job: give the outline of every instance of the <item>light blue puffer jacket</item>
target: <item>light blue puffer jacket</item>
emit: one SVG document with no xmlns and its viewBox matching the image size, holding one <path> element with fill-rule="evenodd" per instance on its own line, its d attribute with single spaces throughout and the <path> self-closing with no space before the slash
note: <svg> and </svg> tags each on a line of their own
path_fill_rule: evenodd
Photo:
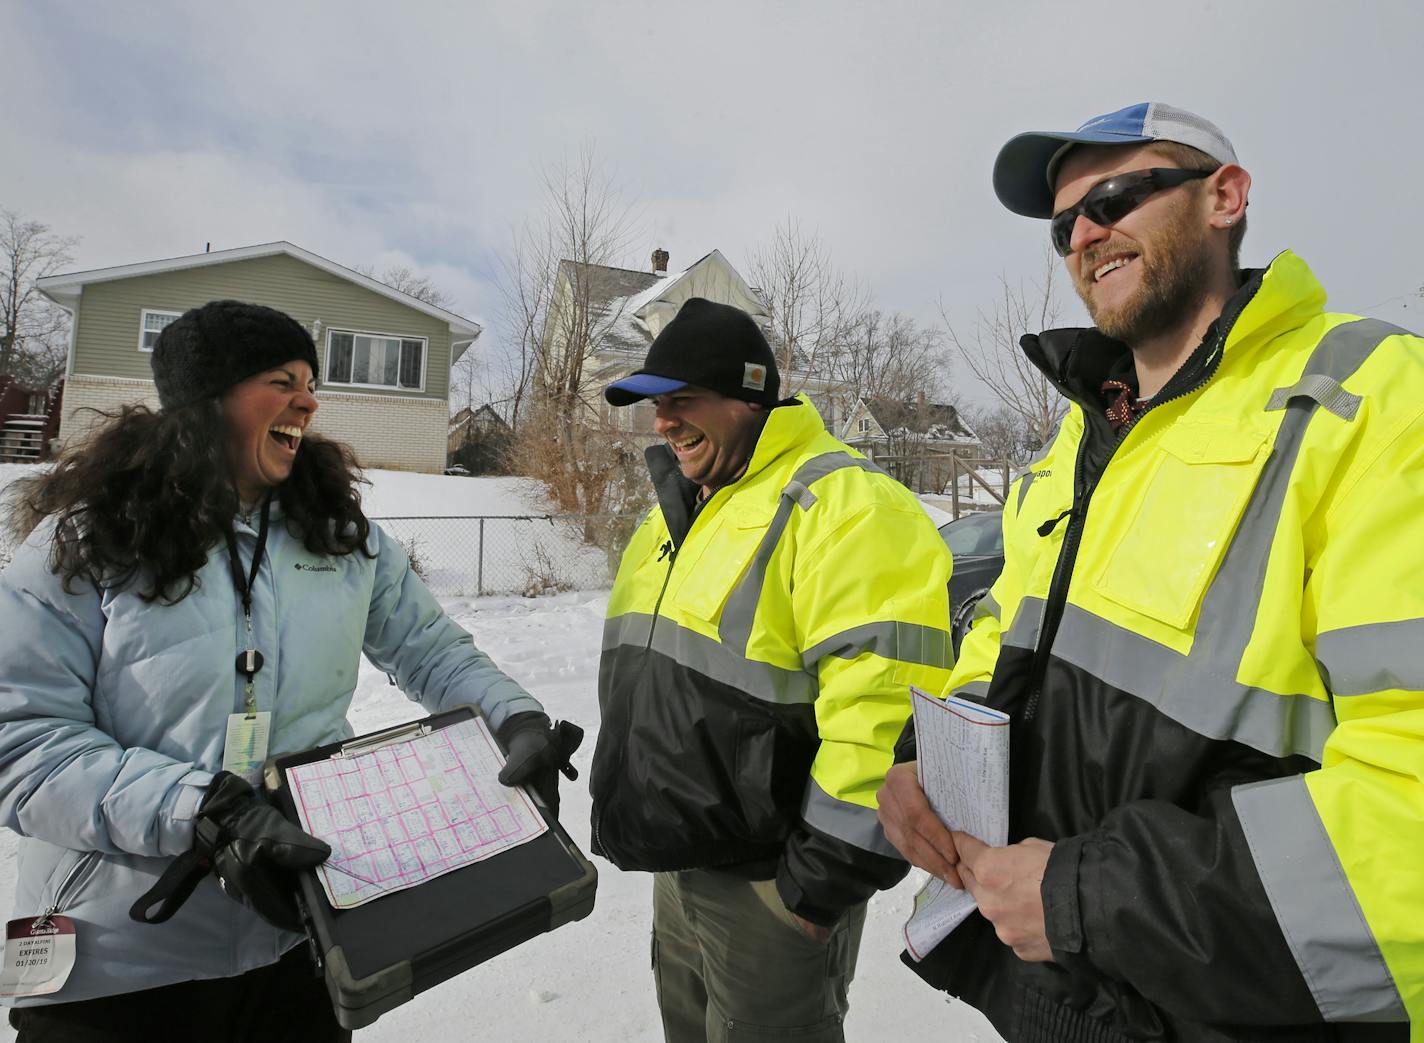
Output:
<svg viewBox="0 0 1424 1043">
<path fill-rule="evenodd" d="M 196 979 L 232 976 L 275 961 L 300 938 L 271 926 L 220 891 L 209 876 L 173 918 L 157 926 L 131 921 L 127 910 L 192 841 L 193 817 L 206 787 L 222 764 L 227 717 L 243 707 L 244 678 L 235 669 L 236 654 L 245 644 L 241 604 L 222 543 L 213 549 L 199 576 L 202 586 L 175 605 L 147 604 L 130 591 L 67 593 L 47 565 L 50 526 L 39 527 L 0 577 L 0 823 L 22 834 L 15 916 L 36 915 L 47 908 L 68 872 L 84 859 L 61 908 L 77 925 L 77 964 L 63 989 L 48 996 L 10 1001 L 19 1004 L 73 1001 Z M 448 617 L 412 570 L 402 546 L 374 525 L 368 547 L 377 555 L 313 556 L 287 531 L 274 502 L 266 556 L 254 586 L 252 628 L 266 663 L 255 678 L 258 709 L 273 712 L 269 755 L 298 751 L 351 736 L 346 718 L 362 652 L 430 713 L 466 702 L 477 705 L 495 729 L 512 713 L 541 709 L 538 703 L 496 667 Z M 240 521 L 236 527 L 240 555 L 250 564 L 257 533 Z"/>
</svg>

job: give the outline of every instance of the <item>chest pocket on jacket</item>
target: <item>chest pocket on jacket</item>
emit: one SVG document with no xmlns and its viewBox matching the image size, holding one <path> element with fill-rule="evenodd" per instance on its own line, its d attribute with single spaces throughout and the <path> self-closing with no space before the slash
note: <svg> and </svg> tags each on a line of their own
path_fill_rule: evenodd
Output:
<svg viewBox="0 0 1424 1043">
<path fill-rule="evenodd" d="M 700 543 L 701 547 L 697 557 L 684 574 L 674 598 L 676 605 L 693 616 L 708 622 L 716 622 L 732 591 L 749 569 L 756 552 L 766 534 L 771 518 L 770 511 L 723 509 L 713 523 L 714 527 Z"/>
<path fill-rule="evenodd" d="M 1124 504 L 1133 517 L 1092 583 L 1096 591 L 1116 603 L 1181 630 L 1190 622 L 1233 537 L 1270 452 L 1265 432 L 1232 424 L 1178 422 L 1164 435 L 1159 445 L 1159 456 L 1134 506 Z"/>
</svg>

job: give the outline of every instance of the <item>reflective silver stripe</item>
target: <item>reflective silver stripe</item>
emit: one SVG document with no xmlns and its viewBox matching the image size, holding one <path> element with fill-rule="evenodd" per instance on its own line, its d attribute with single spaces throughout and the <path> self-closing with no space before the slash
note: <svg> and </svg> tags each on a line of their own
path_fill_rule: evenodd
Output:
<svg viewBox="0 0 1424 1043">
<path fill-rule="evenodd" d="M 1424 691 L 1424 618 L 1354 626 L 1323 633 L 1316 638 L 1316 662 L 1335 696 L 1351 696 L 1397 689 L 1408 691 Z"/>
<path fill-rule="evenodd" d="M 1408 1017 L 1398 990 L 1301 777 L 1297 776 L 1234 787 L 1232 798 L 1249 847 L 1275 915 L 1325 1021 L 1406 1021 Z"/>
<path fill-rule="evenodd" d="M 987 699 L 990 683 L 986 681 L 970 681 L 956 687 L 953 694 L 978 702 L 982 702 Z"/>
<path fill-rule="evenodd" d="M 1020 485 L 1017 498 L 1016 511 L 1021 512 L 1026 496 L 1031 485 L 1037 476 L 1036 472 L 1028 471 L 1020 477 Z"/>
<path fill-rule="evenodd" d="M 1263 590 L 1267 566 L 1280 521 L 1283 504 L 1308 426 L 1319 405 L 1312 399 L 1295 398 L 1288 404 L 1269 458 L 1221 564 L 1203 600 L 1191 654 L 1193 665 L 1228 679 L 1235 678 L 1253 632 Z M 1382 339 L 1399 332 L 1398 328 L 1371 318 L 1338 324 L 1321 339 L 1303 368 L 1302 376 L 1319 375 L 1342 383 L 1359 368 Z M 1180 699 L 1191 700 L 1191 692 L 1180 692 Z"/>
<path fill-rule="evenodd" d="M 1008 629 L 1001 632 L 1000 645 L 1004 646 L 1032 650 L 1036 647 L 1046 607 L 1046 600 L 1038 597 L 1023 597 Z"/>
<path fill-rule="evenodd" d="M 1238 683 L 1233 675 L 1213 672 L 1195 647 L 1188 657 L 1071 604 L 1066 606 L 1052 654 L 1111 686 L 1148 703 L 1175 722 L 1208 739 L 1233 740 L 1277 757 L 1300 753 L 1319 763 L 1325 741 L 1336 725 L 1330 703 L 1305 695 L 1284 695 Z"/>
<path fill-rule="evenodd" d="M 1279 693 L 1240 684 L 1235 679 L 1255 626 L 1267 567 L 1290 481 L 1308 426 L 1320 404 L 1310 397 L 1295 397 L 1288 404 L 1268 460 L 1227 551 L 1203 599 L 1190 655 L 1185 656 L 1071 604 L 1067 605 L 1052 647 L 1054 656 L 1127 693 L 1147 701 L 1172 720 L 1208 738 L 1234 740 L 1276 757 L 1300 753 L 1318 762 L 1336 721 L 1331 704 L 1304 694 Z M 1402 331 L 1378 320 L 1362 319 L 1335 326 L 1316 346 L 1302 372 L 1341 383 L 1353 374 L 1382 340 Z M 1001 644 L 1024 649 L 1035 648 L 1044 607 L 1042 600 L 1025 598 Z"/>
<path fill-rule="evenodd" d="M 902 861 L 904 859 L 885 837 L 875 810 L 833 798 L 812 778 L 809 782 L 802 810 L 802 818 L 817 830 L 865 851 Z"/>
<path fill-rule="evenodd" d="M 1035 480 L 1040 476 L 1040 472 L 1030 470 L 1021 476 L 1020 481 L 1020 486 L 1017 499 L 1016 511 L 1022 511 L 1024 502 L 1030 487 Z"/>
<path fill-rule="evenodd" d="M 866 651 L 883 658 L 941 668 L 952 666 L 948 635 L 942 630 L 924 625 L 899 622 L 891 620 L 864 624 L 842 632 L 817 644 L 802 654 L 803 665 L 809 670 L 825 656 L 830 655 L 845 659 L 854 659 Z"/>
<path fill-rule="evenodd" d="M 1058 422 L 1037 456 L 1026 465 L 1025 472 L 1021 477 L 1021 482 L 1017 502 L 1017 510 L 1021 510 L 1030 486 L 1038 477 L 1045 476 L 1045 472 L 1039 470 L 1040 465 L 1049 457 L 1067 414 Z"/>
<path fill-rule="evenodd" d="M 603 646 L 605 652 L 621 646 L 647 648 L 650 629 L 652 633 L 651 649 L 692 671 L 735 688 L 753 698 L 780 705 L 812 704 L 819 691 L 818 679 L 812 674 L 749 659 L 714 640 L 680 626 L 666 617 L 659 617 L 655 629 L 650 614 L 629 613 L 611 619 L 605 624 Z"/>
<path fill-rule="evenodd" d="M 604 624 L 601 649 L 606 652 L 621 645 L 647 647 L 653 618 L 651 614 L 631 612 L 606 619 Z"/>
<path fill-rule="evenodd" d="M 997 619 L 1001 616 L 1001 607 L 994 598 L 991 591 L 986 590 L 975 606 L 972 618 L 975 622 L 983 618 L 991 616 Z"/>
<path fill-rule="evenodd" d="M 793 479 L 783 491 L 782 495 L 794 499 L 803 510 L 809 510 L 817 501 L 816 496 L 803 484 Z"/>
<path fill-rule="evenodd" d="M 799 505 L 803 510 L 808 510 L 817 502 L 809 487 L 818 480 L 846 467 L 855 467 L 874 473 L 885 473 L 868 460 L 860 459 L 843 452 L 830 452 L 812 458 L 800 466 L 782 491 L 776 512 L 754 555 L 746 574 L 732 591 L 723 610 L 718 631 L 724 644 L 740 652 L 746 651 L 770 561 L 790 519 L 792 508 Z"/>
<path fill-rule="evenodd" d="M 1424 620 L 1399 620 L 1394 623 L 1369 623 L 1327 631 L 1316 638 L 1316 664 L 1330 689 L 1335 695 L 1366 695 L 1395 688 L 1405 691 L 1424 691 Z"/>
<path fill-rule="evenodd" d="M 783 491 L 776 512 L 754 554 L 747 572 L 732 590 L 723 609 L 718 629 L 724 645 L 744 654 L 748 645 L 769 564 L 798 500 Z"/>
<path fill-rule="evenodd" d="M 1346 392 L 1338 382 L 1324 375 L 1312 374 L 1304 377 L 1292 386 L 1273 390 L 1265 411 L 1275 411 L 1284 409 L 1292 398 L 1301 396 L 1313 399 L 1323 408 L 1345 421 L 1353 421 L 1363 400 L 1360 396 Z"/>
<path fill-rule="evenodd" d="M 804 463 L 793 475 L 792 483 L 799 483 L 807 487 L 822 478 L 836 471 L 850 467 L 858 468 L 867 472 L 889 477 L 888 473 L 869 460 L 852 456 L 844 451 L 832 451 L 812 458 Z"/>
</svg>

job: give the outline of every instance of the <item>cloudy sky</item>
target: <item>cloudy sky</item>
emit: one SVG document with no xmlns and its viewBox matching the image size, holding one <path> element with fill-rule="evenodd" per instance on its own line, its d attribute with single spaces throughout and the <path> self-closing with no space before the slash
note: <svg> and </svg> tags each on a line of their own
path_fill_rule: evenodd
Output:
<svg viewBox="0 0 1424 1043">
<path fill-rule="evenodd" d="M 1424 6 L 1412 0 L 1107 0 L 1093 4 L 1030 2 L 607 2 L 241 2 L 0 0 L 1 205 L 80 238 L 75 268 L 115 265 L 285 239 L 344 264 L 411 265 L 455 296 L 455 310 L 486 323 L 483 351 L 500 350 L 498 264 L 517 223 L 539 205 L 539 170 L 593 143 L 642 217 L 628 262 L 641 268 L 656 245 L 670 250 L 674 270 L 718 247 L 737 265 L 787 217 L 815 230 L 884 307 L 936 321 L 940 300 L 953 321 L 968 325 L 1000 279 L 1037 276 L 1046 226 L 1000 209 L 988 176 L 998 146 L 1019 130 L 1072 128 L 1090 116 L 1143 100 L 1163 100 L 1196 111 L 1223 126 L 1255 181 L 1244 261 L 1258 265 L 1288 247 L 1310 261 L 1337 307 L 1424 328 Z"/>
</svg>

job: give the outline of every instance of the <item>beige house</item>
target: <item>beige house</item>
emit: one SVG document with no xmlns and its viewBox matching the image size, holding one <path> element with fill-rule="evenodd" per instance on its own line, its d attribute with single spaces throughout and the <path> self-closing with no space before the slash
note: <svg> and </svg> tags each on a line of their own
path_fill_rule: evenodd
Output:
<svg viewBox="0 0 1424 1043">
<path fill-rule="evenodd" d="M 668 273 L 669 254 L 660 249 L 653 252 L 649 271 L 561 262 L 555 306 L 545 329 L 558 329 L 561 308 L 576 296 L 573 286 L 581 270 L 589 289 L 591 321 L 594 331 L 594 353 L 587 367 L 588 408 L 612 426 L 639 436 L 651 436 L 654 410 L 650 403 L 643 402 L 624 408 L 609 408 L 602 398 L 603 387 L 641 367 L 651 342 L 688 299 L 698 297 L 739 307 L 765 328 L 771 321 L 764 301 L 719 250 L 714 249 L 685 269 Z M 783 396 L 803 390 L 812 398 L 831 431 L 838 426 L 824 381 L 798 371 L 780 376 Z"/>
<path fill-rule="evenodd" d="M 71 313 L 72 325 L 59 438 L 63 443 L 85 434 L 96 419 L 85 407 L 111 410 L 130 401 L 158 405 L 150 368 L 151 349 L 161 329 L 184 311 L 216 299 L 236 299 L 270 306 L 293 316 L 313 334 L 321 364 L 320 408 L 312 426 L 322 434 L 352 444 L 363 466 L 440 473 L 446 462 L 449 369 L 482 332 L 479 323 L 426 303 L 286 241 L 259 245 L 48 277 L 37 281 L 41 292 Z"/>
</svg>

